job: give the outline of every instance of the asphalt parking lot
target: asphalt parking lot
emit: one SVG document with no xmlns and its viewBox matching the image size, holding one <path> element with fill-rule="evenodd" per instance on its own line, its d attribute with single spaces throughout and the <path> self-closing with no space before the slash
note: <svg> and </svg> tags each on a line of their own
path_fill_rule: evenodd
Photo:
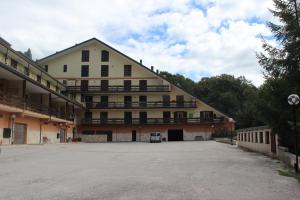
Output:
<svg viewBox="0 0 300 200">
<path fill-rule="evenodd" d="M 300 185 L 295 179 L 279 175 L 278 170 L 280 163 L 276 160 L 254 153 L 244 151 L 232 146 L 211 141 L 206 142 L 173 142 L 157 144 L 143 143 L 110 143 L 82 144 L 36 145 L 9 146 L 3 147 L 0 157 L 0 199 L 7 200 L 33 199 L 40 200 L 57 199 L 61 200 L 68 199 L 87 199 L 92 200 L 96 199 L 129 200 L 135 199 L 140 200 L 156 199 L 165 200 L 171 199 L 232 200 L 251 200 L 255 199 L 264 200 L 300 200 Z"/>
</svg>

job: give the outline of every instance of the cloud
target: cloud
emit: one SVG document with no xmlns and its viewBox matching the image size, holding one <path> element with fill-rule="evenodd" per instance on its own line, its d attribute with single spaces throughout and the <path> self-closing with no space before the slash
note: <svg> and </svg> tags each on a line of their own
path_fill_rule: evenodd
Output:
<svg viewBox="0 0 300 200">
<path fill-rule="evenodd" d="M 157 68 L 175 73 L 184 74 L 197 81 L 204 76 L 218 75 L 224 73 L 233 74 L 237 76 L 244 75 L 256 85 L 263 83 L 263 77 L 255 56 L 255 51 L 261 51 L 261 43 L 259 35 L 270 36 L 271 34 L 264 24 L 265 20 L 274 20 L 268 9 L 273 7 L 271 0 L 247 0 L 243 1 L 229 0 L 146 0 L 142 1 L 126 0 L 112 0 L 108 1 L 92 0 L 82 1 L 76 0 L 54 1 L 44 1 L 30 0 L 26 1 L 10 0 L 1 3 L 0 14 L 1 20 L 7 22 L 0 35 L 12 43 L 14 48 L 23 51 L 30 47 L 35 57 L 40 58 L 90 38 L 96 37 L 113 46 L 137 60 L 142 59 L 147 66 L 153 65 Z"/>
</svg>

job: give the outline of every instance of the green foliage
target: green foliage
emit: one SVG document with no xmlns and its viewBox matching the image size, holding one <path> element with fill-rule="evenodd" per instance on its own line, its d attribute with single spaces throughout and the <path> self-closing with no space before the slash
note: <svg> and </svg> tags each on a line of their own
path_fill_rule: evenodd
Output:
<svg viewBox="0 0 300 200">
<path fill-rule="evenodd" d="M 181 75 L 173 75 L 167 72 L 161 72 L 160 76 L 161 75 L 165 77 L 169 81 L 174 84 L 179 86 L 213 107 L 233 118 L 236 120 L 237 128 L 242 128 L 262 125 L 263 123 L 257 119 L 258 113 L 256 109 L 256 103 L 258 100 L 258 89 L 249 81 L 242 77 L 235 78 L 234 76 L 224 74 L 216 77 L 204 78 L 200 81 L 196 83 L 196 82 Z"/>
<path fill-rule="evenodd" d="M 291 106 L 288 105 L 287 98 L 292 93 L 300 94 L 300 36 L 299 13 L 300 0 L 273 0 L 275 5 L 276 10 L 272 10 L 273 15 L 278 18 L 281 24 L 276 24 L 269 22 L 268 25 L 279 45 L 275 47 L 263 41 L 263 46 L 264 52 L 258 53 L 257 57 L 261 66 L 265 69 L 266 82 L 261 87 L 259 93 L 260 100 L 257 106 L 260 111 L 262 119 L 270 125 L 274 132 L 279 134 L 281 139 L 281 145 L 293 148 L 293 140 L 291 128 L 288 122 L 292 120 Z M 298 109 L 298 115 L 299 113 L 299 107 Z"/>
</svg>

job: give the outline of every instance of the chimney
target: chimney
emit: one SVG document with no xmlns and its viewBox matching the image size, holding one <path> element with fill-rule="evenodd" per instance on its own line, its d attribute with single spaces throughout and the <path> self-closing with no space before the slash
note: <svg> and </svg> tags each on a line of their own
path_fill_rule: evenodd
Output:
<svg viewBox="0 0 300 200">
<path fill-rule="evenodd" d="M 159 74 L 159 70 L 157 68 L 156 73 Z"/>
<path fill-rule="evenodd" d="M 154 71 L 154 66 L 151 66 L 151 71 Z"/>
<path fill-rule="evenodd" d="M 142 64 L 142 59 L 140 59 L 140 64 Z"/>
</svg>

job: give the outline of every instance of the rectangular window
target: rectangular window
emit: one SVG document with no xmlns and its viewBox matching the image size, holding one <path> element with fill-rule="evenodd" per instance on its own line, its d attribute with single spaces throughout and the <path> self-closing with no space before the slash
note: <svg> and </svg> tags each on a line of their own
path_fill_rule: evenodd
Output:
<svg viewBox="0 0 300 200">
<path fill-rule="evenodd" d="M 142 124 L 146 124 L 147 122 L 147 112 L 140 112 L 139 115 L 140 123 Z"/>
<path fill-rule="evenodd" d="M 88 77 L 89 75 L 89 66 L 87 65 L 82 65 L 81 72 L 81 76 L 84 77 Z"/>
<path fill-rule="evenodd" d="M 39 75 L 37 75 L 37 81 L 40 82 L 41 82 L 41 76 Z"/>
<path fill-rule="evenodd" d="M 81 91 L 88 91 L 89 83 L 89 81 L 87 80 L 81 80 L 81 86 L 80 84 Z"/>
<path fill-rule="evenodd" d="M 124 91 L 131 91 L 131 80 L 124 80 Z"/>
<path fill-rule="evenodd" d="M 82 60 L 81 58 L 82 62 L 89 62 L 89 50 L 83 50 L 82 53 Z"/>
<path fill-rule="evenodd" d="M 201 111 L 200 114 L 200 120 L 205 121 L 213 121 L 213 112 L 211 111 Z"/>
<path fill-rule="evenodd" d="M 11 66 L 15 68 L 17 68 L 18 62 L 16 60 L 12 59 L 11 60 Z"/>
<path fill-rule="evenodd" d="M 256 131 L 255 134 L 255 143 L 258 143 L 258 136 Z"/>
<path fill-rule="evenodd" d="M 48 65 L 45 65 L 44 68 L 47 73 L 48 71 Z"/>
<path fill-rule="evenodd" d="M 109 72 L 108 65 L 101 65 L 101 76 L 104 77 L 108 77 Z"/>
<path fill-rule="evenodd" d="M 67 80 L 63 80 L 63 85 L 67 85 Z"/>
<path fill-rule="evenodd" d="M 163 95 L 162 100 L 163 98 L 163 106 L 165 107 L 169 107 L 170 105 L 170 95 Z"/>
<path fill-rule="evenodd" d="M 263 143 L 263 132 L 259 132 L 260 142 L 261 143 Z"/>
<path fill-rule="evenodd" d="M 131 107 L 132 105 L 132 96 L 124 96 L 124 106 L 127 107 Z"/>
<path fill-rule="evenodd" d="M 101 61 L 104 62 L 108 62 L 109 60 L 109 52 L 105 50 L 102 50 L 101 53 Z"/>
<path fill-rule="evenodd" d="M 265 134 L 265 142 L 266 144 L 270 144 L 270 137 L 269 139 L 270 136 L 269 131 L 266 131 Z"/>
<path fill-rule="evenodd" d="M 130 65 L 124 65 L 124 76 L 131 76 L 132 74 L 132 66 Z"/>
<path fill-rule="evenodd" d="M 169 111 L 164 111 L 163 114 L 163 122 L 166 123 L 170 123 L 171 116 L 171 112 Z"/>
<path fill-rule="evenodd" d="M 101 80 L 101 84 L 100 88 L 101 86 L 101 91 L 108 91 L 109 85 L 109 84 L 108 80 Z"/>
<path fill-rule="evenodd" d="M 108 112 L 100 112 L 100 120 L 101 124 L 103 124 L 107 123 L 108 119 Z"/>
<path fill-rule="evenodd" d="M 147 91 L 147 80 L 139 80 L 139 87 L 140 91 Z"/>
<path fill-rule="evenodd" d="M 50 83 L 51 82 L 47 81 L 47 87 L 50 88 Z"/>
<path fill-rule="evenodd" d="M 63 72 L 67 72 L 67 66 L 66 63 L 63 67 Z"/>
<path fill-rule="evenodd" d="M 182 95 L 177 95 L 176 98 L 176 103 L 177 107 L 182 107 L 184 104 L 184 96 Z"/>
<path fill-rule="evenodd" d="M 124 120 L 125 124 L 131 124 L 132 122 L 132 112 L 124 112 Z"/>
</svg>

